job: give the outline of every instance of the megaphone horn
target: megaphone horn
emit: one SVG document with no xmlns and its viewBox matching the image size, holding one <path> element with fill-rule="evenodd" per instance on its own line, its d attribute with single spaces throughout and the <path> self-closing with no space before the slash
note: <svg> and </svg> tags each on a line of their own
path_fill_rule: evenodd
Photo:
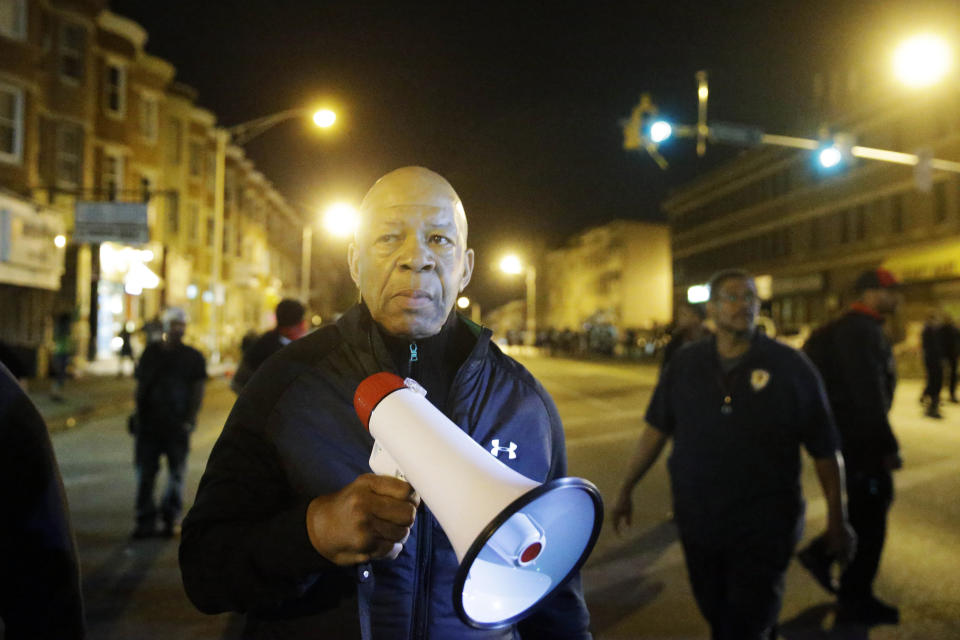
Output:
<svg viewBox="0 0 960 640">
<path fill-rule="evenodd" d="M 432 512 L 449 539 L 460 562 L 453 587 L 453 604 L 462 621 L 476 628 L 499 628 L 523 619 L 542 600 L 573 575 L 585 561 L 597 540 L 602 522 L 603 502 L 594 484 L 579 478 L 561 478 L 543 484 L 523 476 L 498 460 L 427 401 L 420 384 L 383 371 L 366 378 L 358 387 L 353 400 L 358 416 L 376 440 L 369 464 L 375 473 L 400 477 L 409 482 Z"/>
</svg>

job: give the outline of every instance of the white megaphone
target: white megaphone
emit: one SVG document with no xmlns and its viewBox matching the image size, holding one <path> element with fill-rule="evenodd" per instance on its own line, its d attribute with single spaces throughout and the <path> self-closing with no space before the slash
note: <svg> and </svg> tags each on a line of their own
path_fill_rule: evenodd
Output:
<svg viewBox="0 0 960 640">
<path fill-rule="evenodd" d="M 353 396 L 356 412 L 375 439 L 370 465 L 375 473 L 399 477 L 410 483 L 431 510 L 451 542 L 460 564 L 453 587 L 453 602 L 459 617 L 475 628 L 495 628 L 512 624 L 531 612 L 534 606 L 567 580 L 583 564 L 595 544 L 602 522 L 603 504 L 597 488 L 587 480 L 567 477 L 541 484 L 508 468 L 428 402 L 420 384 L 384 371 L 364 379 Z"/>
</svg>

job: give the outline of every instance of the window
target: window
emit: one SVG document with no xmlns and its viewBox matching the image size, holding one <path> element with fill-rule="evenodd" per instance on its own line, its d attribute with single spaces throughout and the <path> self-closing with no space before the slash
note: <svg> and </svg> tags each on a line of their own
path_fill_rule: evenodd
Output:
<svg viewBox="0 0 960 640">
<path fill-rule="evenodd" d="M 167 235 L 168 239 L 174 239 L 179 235 L 180 229 L 179 200 L 175 197 L 167 197 Z"/>
<path fill-rule="evenodd" d="M 867 231 L 866 224 L 867 211 L 866 213 L 866 205 L 858 205 L 853 211 L 853 234 L 854 240 L 865 240 Z"/>
<path fill-rule="evenodd" d="M 947 219 L 947 183 L 942 181 L 934 184 L 933 192 L 934 200 L 934 219 L 935 223 L 944 223 Z"/>
<path fill-rule="evenodd" d="M 215 192 L 216 184 L 216 154 L 212 152 L 209 152 L 206 157 L 206 184 L 207 190 L 211 193 Z"/>
<path fill-rule="evenodd" d="M 189 150 L 189 172 L 191 177 L 196 178 L 200 178 L 202 174 L 203 148 L 202 144 L 194 141 L 190 143 Z"/>
<path fill-rule="evenodd" d="M 168 122 L 167 157 L 168 163 L 173 166 L 179 166 L 182 160 L 183 130 L 183 125 L 181 121 L 175 118 L 170 118 Z"/>
<path fill-rule="evenodd" d="M 890 205 L 891 209 L 891 229 L 893 233 L 902 233 L 904 229 L 903 194 L 896 194 L 891 197 Z"/>
<path fill-rule="evenodd" d="M 85 30 L 82 26 L 68 22 L 63 22 L 60 29 L 59 68 L 61 77 L 73 81 L 79 82 L 83 77 L 83 73 L 85 54 Z"/>
<path fill-rule="evenodd" d="M 124 66 L 113 63 L 108 63 L 105 72 L 104 98 L 105 108 L 109 115 L 119 116 L 123 116 L 125 112 L 126 84 L 126 70 Z"/>
<path fill-rule="evenodd" d="M 77 188 L 82 182 L 83 131 L 80 125 L 64 122 L 58 124 L 56 134 L 56 182 L 59 187 Z"/>
<path fill-rule="evenodd" d="M 26 0 L 0 0 L 0 36 L 22 41 L 26 39 Z"/>
<path fill-rule="evenodd" d="M 141 94 L 140 99 L 140 119 L 139 127 L 141 136 L 147 141 L 152 143 L 156 141 L 157 135 L 159 111 L 157 98 L 153 95 Z"/>
<path fill-rule="evenodd" d="M 198 203 L 194 201 L 188 204 L 188 217 L 187 221 L 188 229 L 188 238 L 191 243 L 196 243 L 199 238 L 200 210 Z"/>
<path fill-rule="evenodd" d="M 207 216 L 206 221 L 206 243 L 208 247 L 213 248 L 215 244 L 215 221 L 213 216 Z"/>
<path fill-rule="evenodd" d="M 113 199 L 117 198 L 118 192 L 122 191 L 124 182 L 123 178 L 124 166 L 124 159 L 120 154 L 105 153 L 103 157 L 103 169 L 101 185 L 106 195 Z"/>
<path fill-rule="evenodd" d="M 22 154 L 24 127 L 24 99 L 22 89 L 4 84 L 0 84 L 0 162 L 19 164 L 21 162 Z"/>
</svg>

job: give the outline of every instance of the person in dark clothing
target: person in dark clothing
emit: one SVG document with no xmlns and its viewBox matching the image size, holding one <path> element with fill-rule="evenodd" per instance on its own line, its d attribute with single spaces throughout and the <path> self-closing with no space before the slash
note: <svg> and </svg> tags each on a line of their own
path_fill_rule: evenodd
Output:
<svg viewBox="0 0 960 640">
<path fill-rule="evenodd" d="M 921 336 L 924 366 L 926 375 L 926 383 L 921 400 L 926 405 L 925 416 L 938 419 L 942 418 L 939 408 L 941 391 L 943 386 L 943 368 L 945 353 L 942 342 L 942 324 L 937 313 L 933 312 L 927 316 Z"/>
<path fill-rule="evenodd" d="M 458 562 L 451 544 L 429 509 L 411 494 L 411 485 L 397 478 L 371 474 L 368 462 L 373 442 L 353 409 L 353 393 L 364 378 L 384 370 L 415 379 L 427 392 L 426 398 L 489 452 L 498 442 L 515 444 L 515 455 L 500 461 L 532 479 L 544 481 L 565 475 L 566 457 L 562 425 L 551 398 L 529 372 L 498 349 L 487 330 L 456 314 L 453 303 L 472 275 L 474 254 L 467 246 L 467 222 L 460 198 L 444 178 L 422 167 L 406 167 L 387 174 L 372 187 L 360 206 L 360 223 L 349 251 L 350 272 L 362 299 L 336 322 L 289 345 L 267 361 L 243 389 L 212 452 L 194 504 L 184 522 L 179 561 L 187 595 L 202 612 L 246 612 L 245 638 L 379 638 L 586 639 L 591 637 L 578 574 L 561 586 L 528 618 L 500 629 L 473 629 L 456 616 L 451 595 Z M 403 544 L 398 557 L 389 559 L 395 543 Z"/>
<path fill-rule="evenodd" d="M 131 368 L 135 370 L 135 362 L 131 340 L 132 334 L 125 324 L 118 335 L 121 341 L 120 348 L 118 354 L 118 377 L 124 377 L 124 364 L 126 360 L 130 360 Z"/>
<path fill-rule="evenodd" d="M 803 528 L 804 503 L 800 488 L 801 446 L 812 456 L 828 507 L 828 526 L 824 536 L 832 554 L 850 554 L 855 541 L 846 516 L 839 440 L 819 376 L 808 360 L 800 353 L 755 331 L 759 301 L 752 277 L 741 271 L 730 269 L 711 278 L 708 311 L 716 324 L 716 335 L 690 344 L 675 353 L 658 381 L 646 415 L 648 426 L 643 432 L 620 489 L 611 517 L 617 530 L 632 521 L 632 491 L 659 456 L 669 438 L 674 440 L 669 461 L 675 516 L 696 602 L 709 624 L 713 640 L 754 640 L 775 638 L 787 567 Z"/>
<path fill-rule="evenodd" d="M 898 444 L 888 418 L 896 382 L 895 367 L 891 348 L 883 330 L 885 317 L 895 312 L 898 303 L 897 280 L 888 270 L 877 268 L 862 273 L 854 284 L 858 299 L 843 316 L 815 332 L 804 347 L 822 374 L 832 409 L 841 435 L 843 455 L 845 460 L 850 521 L 857 535 L 858 542 L 855 555 L 843 571 L 838 585 L 827 583 L 819 577 L 829 574 L 834 558 L 816 542 L 799 554 L 800 561 L 828 590 L 837 592 L 839 605 L 838 620 L 868 624 L 896 624 L 899 620 L 898 609 L 883 602 L 874 595 L 873 584 L 878 569 L 886 534 L 888 512 L 893 500 L 893 471 L 903 466 Z"/>
<path fill-rule="evenodd" d="M 711 332 L 703 325 L 706 317 L 706 312 L 702 304 L 684 303 L 678 307 L 675 326 L 670 336 L 670 340 L 664 348 L 661 369 L 668 363 L 677 349 L 686 344 L 708 336 Z"/>
<path fill-rule="evenodd" d="M 137 478 L 136 525 L 131 537 L 136 539 L 154 536 L 173 537 L 176 533 L 182 508 L 190 436 L 196 425 L 196 419 L 202 400 L 207 375 L 205 362 L 201 352 L 182 343 L 187 321 L 187 315 L 179 308 L 169 308 L 164 315 L 164 340 L 146 346 L 136 371 L 135 461 Z M 158 510 L 154 496 L 154 487 L 161 456 L 167 458 L 168 482 Z M 157 529 L 158 514 L 162 520 L 162 528 Z"/>
<path fill-rule="evenodd" d="M 941 346 L 943 350 L 943 357 L 946 365 L 947 373 L 947 382 L 949 394 L 949 400 L 952 404 L 960 402 L 956 395 L 957 381 L 958 357 L 960 354 L 960 332 L 954 323 L 953 318 L 945 314 L 943 320 L 939 333 Z"/>
<path fill-rule="evenodd" d="M 260 336 L 254 343 L 244 350 L 241 364 L 231 381 L 231 389 L 239 393 L 263 362 L 281 348 L 304 335 L 306 331 L 306 324 L 304 316 L 306 310 L 303 304 L 296 300 L 287 298 L 280 301 L 275 309 L 276 327 Z"/>
<path fill-rule="evenodd" d="M 66 498 L 57 464 L 44 420 L 11 372 L 0 363 L 0 507 L 4 511 L 0 521 L 0 638 L 37 640 L 78 640 L 86 637 L 77 557 Z"/>
</svg>

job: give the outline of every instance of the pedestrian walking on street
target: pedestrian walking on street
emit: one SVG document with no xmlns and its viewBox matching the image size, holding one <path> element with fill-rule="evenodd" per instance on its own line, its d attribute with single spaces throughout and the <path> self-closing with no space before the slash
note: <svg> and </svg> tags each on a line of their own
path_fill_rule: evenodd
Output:
<svg viewBox="0 0 960 640">
<path fill-rule="evenodd" d="M 562 425 L 551 398 L 534 377 L 492 343 L 491 333 L 455 311 L 455 301 L 472 277 L 475 253 L 467 246 L 467 219 L 460 199 L 445 178 L 420 166 L 394 170 L 375 183 L 361 203 L 357 231 L 347 254 L 351 274 L 362 299 L 337 321 L 281 349 L 242 390 L 209 459 L 194 504 L 184 521 L 179 563 L 187 595 L 205 613 L 237 611 L 247 614 L 243 638 L 326 639 L 385 638 L 590 640 L 589 621 L 578 572 L 555 589 L 528 618 L 500 629 L 473 629 L 454 612 L 453 587 L 459 563 L 450 542 L 430 510 L 416 498 L 409 483 L 395 477 L 371 474 L 368 462 L 373 442 L 353 408 L 353 395 L 363 379 L 385 370 L 416 380 L 426 391 L 426 398 L 488 451 L 509 443 L 512 468 L 542 483 L 566 475 L 566 453 Z"/>
<path fill-rule="evenodd" d="M 925 405 L 925 416 L 937 419 L 943 418 L 939 410 L 941 393 L 943 384 L 943 372 L 945 353 L 942 342 L 942 324 L 937 311 L 932 311 L 927 317 L 922 331 L 921 338 L 926 381 L 921 400 Z"/>
<path fill-rule="evenodd" d="M 54 376 L 51 392 L 51 398 L 57 402 L 62 402 L 64 398 L 64 391 L 69 371 L 70 365 L 75 349 L 71 334 L 71 314 L 62 314 L 55 320 L 54 333 L 54 341 L 52 353 L 52 365 Z"/>
<path fill-rule="evenodd" d="M 230 387 L 238 394 L 265 360 L 283 347 L 300 338 L 306 333 L 306 324 L 304 316 L 306 310 L 303 304 L 296 300 L 287 298 L 280 301 L 275 310 L 276 326 L 262 335 L 244 351 L 241 364 L 231 381 Z"/>
<path fill-rule="evenodd" d="M 682 346 L 710 335 L 710 331 L 703 325 L 706 318 L 706 311 L 702 304 L 684 303 L 678 307 L 676 320 L 674 328 L 670 335 L 670 340 L 664 348 L 661 369 L 667 364 L 677 350 Z"/>
<path fill-rule="evenodd" d="M 196 425 L 197 414 L 201 404 L 207 375 L 204 359 L 200 352 L 182 343 L 187 324 L 187 314 L 179 308 L 169 308 L 164 315 L 164 340 L 147 345 L 136 370 L 136 412 L 131 424 L 135 441 L 135 461 L 137 481 L 136 508 L 136 524 L 132 538 L 144 538 L 158 535 L 169 537 L 175 536 L 181 514 L 190 436 Z M 154 487 L 161 457 L 167 458 L 168 482 L 158 509 L 154 495 Z M 158 530 L 158 515 L 163 526 Z"/>
<path fill-rule="evenodd" d="M 131 340 L 132 334 L 125 324 L 118 335 L 121 342 L 118 354 L 118 378 L 124 376 L 124 364 L 126 360 L 130 360 L 131 370 L 135 370 L 135 362 Z"/>
<path fill-rule="evenodd" d="M 889 271 L 878 267 L 862 273 L 855 282 L 856 300 L 844 315 L 813 333 L 804 348 L 822 374 L 842 441 L 842 452 L 845 460 L 850 522 L 856 532 L 858 541 L 855 555 L 843 571 L 838 585 L 823 577 L 830 575 L 834 558 L 818 542 L 800 553 L 800 561 L 828 591 L 837 592 L 839 608 L 837 621 L 867 624 L 896 624 L 899 620 L 899 610 L 875 597 L 873 588 L 886 536 L 888 512 L 894 496 L 892 472 L 902 466 L 898 443 L 888 418 L 896 382 L 895 367 L 891 346 L 883 330 L 884 319 L 894 313 L 898 304 L 897 281 Z"/>
<path fill-rule="evenodd" d="M 77 555 L 65 493 L 46 425 L 40 414 L 12 373 L 0 362 L 0 531 L 0 636 L 12 640 L 80 640 L 85 637 L 84 617 Z"/>
<path fill-rule="evenodd" d="M 646 414 L 647 425 L 631 460 L 611 515 L 616 530 L 633 519 L 632 492 L 672 437 L 673 447 L 669 462 L 676 521 L 696 602 L 710 626 L 713 640 L 765 640 L 774 638 L 784 590 L 784 576 L 804 524 L 804 503 L 800 487 L 801 445 L 812 457 L 828 508 L 828 525 L 824 535 L 830 552 L 841 558 L 851 552 L 856 542 L 846 518 L 839 439 L 818 373 L 800 352 L 755 331 L 759 300 L 753 278 L 741 270 L 727 270 L 712 277 L 707 311 L 717 327 L 715 336 L 695 342 L 676 352 L 661 374 Z"/>
<path fill-rule="evenodd" d="M 947 372 L 947 381 L 950 403 L 956 403 L 960 402 L 956 395 L 958 367 L 958 357 L 960 357 L 960 331 L 949 314 L 944 314 L 943 321 L 940 330 L 940 340 Z"/>
</svg>

